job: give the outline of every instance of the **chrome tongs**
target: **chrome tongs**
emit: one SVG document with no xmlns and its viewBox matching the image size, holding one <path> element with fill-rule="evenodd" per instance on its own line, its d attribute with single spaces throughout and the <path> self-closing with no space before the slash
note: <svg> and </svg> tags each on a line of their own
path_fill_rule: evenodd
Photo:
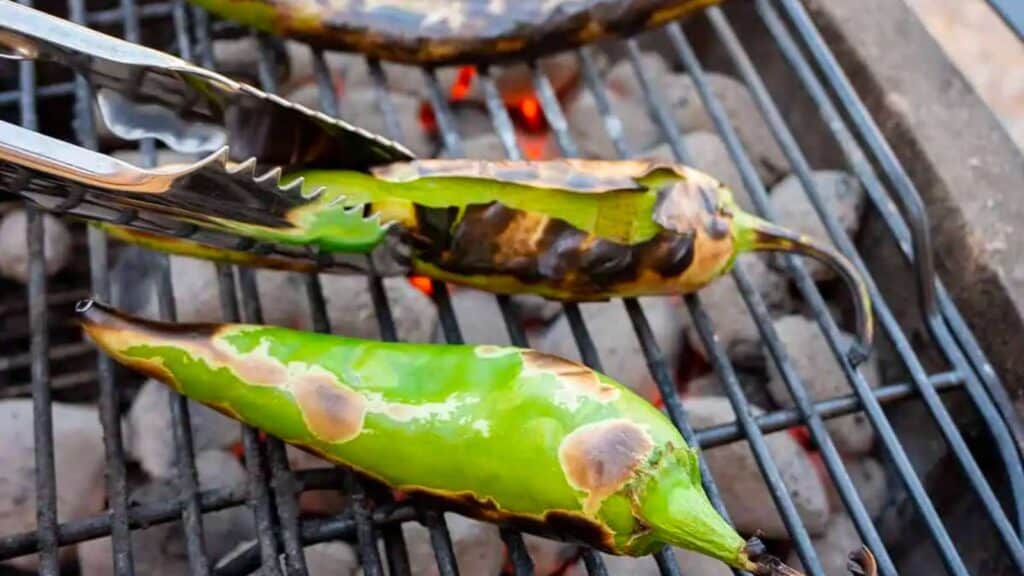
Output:
<svg viewBox="0 0 1024 576">
<path fill-rule="evenodd" d="M 352 267 L 343 255 L 338 263 L 302 247 L 260 246 L 203 225 L 220 218 L 260 226 L 285 226 L 283 219 L 288 210 L 309 202 L 321 191 L 304 189 L 300 179 L 281 186 L 281 169 L 318 168 L 365 171 L 374 166 L 413 159 L 412 153 L 398 143 L 161 52 L 124 41 L 7 0 L 0 0 L 0 57 L 54 62 L 71 68 L 90 84 L 99 118 L 115 136 L 127 140 L 156 139 L 175 151 L 202 157 L 195 162 L 146 169 L 0 120 L 0 188 L 22 196 L 46 209 L 145 231 L 182 237 L 216 247 L 271 252 L 288 259 L 305 260 L 319 268 Z"/>
</svg>

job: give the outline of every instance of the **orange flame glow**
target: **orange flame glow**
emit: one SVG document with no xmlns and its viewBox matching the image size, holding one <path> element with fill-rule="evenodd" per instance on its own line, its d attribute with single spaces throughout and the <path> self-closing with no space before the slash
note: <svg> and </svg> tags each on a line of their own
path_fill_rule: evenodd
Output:
<svg viewBox="0 0 1024 576">
<path fill-rule="evenodd" d="M 460 101 L 466 98 L 474 81 L 477 72 L 473 66 L 463 66 L 458 71 L 455 80 L 450 89 L 449 96 L 450 100 L 454 102 Z"/>
<path fill-rule="evenodd" d="M 544 128 L 545 122 L 542 116 L 540 106 L 536 97 L 532 95 L 521 100 L 517 105 L 519 114 L 522 119 L 526 129 L 536 131 Z"/>
<path fill-rule="evenodd" d="M 408 279 L 410 283 L 417 289 L 428 296 L 433 296 L 433 291 L 432 282 L 429 277 L 421 276 L 410 276 Z"/>
</svg>

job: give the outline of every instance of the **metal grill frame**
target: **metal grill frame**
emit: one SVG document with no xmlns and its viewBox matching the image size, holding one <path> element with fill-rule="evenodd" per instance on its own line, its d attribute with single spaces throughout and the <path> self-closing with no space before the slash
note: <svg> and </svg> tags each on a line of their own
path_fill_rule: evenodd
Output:
<svg viewBox="0 0 1024 576">
<path fill-rule="evenodd" d="M 864 506 L 825 427 L 825 419 L 864 410 L 877 435 L 879 448 L 892 463 L 948 572 L 967 575 L 968 571 L 881 406 L 912 397 L 924 402 L 1013 564 L 1024 573 L 1024 470 L 1018 450 L 1024 438 L 1004 388 L 933 271 L 927 221 L 919 195 L 799 0 L 752 0 L 758 15 L 841 151 L 848 170 L 856 176 L 917 277 L 923 313 L 934 344 L 948 362 L 949 370 L 928 375 L 874 282 L 868 281 L 881 330 L 892 343 L 912 381 L 872 389 L 846 357 L 840 334 L 815 283 L 795 256 L 782 259 L 851 385 L 852 395 L 815 402 L 795 372 L 765 305 L 740 264 L 731 272 L 768 350 L 795 401 L 795 407 L 754 417 L 727 355 L 715 339 L 713 322 L 694 294 L 685 303 L 738 421 L 698 431 L 690 426 L 672 378 L 637 300 L 623 302 L 670 417 L 690 444 L 703 449 L 746 439 L 808 575 L 824 575 L 823 568 L 765 443 L 764 434 L 795 426 L 806 426 L 861 538 L 877 556 L 881 575 L 896 575 L 896 568 Z M 375 499 L 371 503 L 360 480 L 343 468 L 291 472 L 280 440 L 260 441 L 254 430 L 243 427 L 244 454 L 250 478 L 246 485 L 199 492 L 185 400 L 174 394 L 171 405 L 180 499 L 129 507 L 114 367 L 104 354 L 97 355 L 100 412 L 104 433 L 109 511 L 104 515 L 63 523 L 57 521 L 49 364 L 47 281 L 44 269 L 42 215 L 29 209 L 30 274 L 27 295 L 31 334 L 29 354 L 7 359 L 8 365 L 30 363 L 36 445 L 38 528 L 33 532 L 0 536 L 0 560 L 39 551 L 41 575 L 58 573 L 58 547 L 111 534 L 116 575 L 134 574 L 130 540 L 133 527 L 182 520 L 192 574 L 234 574 L 261 568 L 266 575 L 306 574 L 303 546 L 341 537 L 356 537 L 364 572 L 369 576 L 384 574 L 376 541 L 383 538 L 390 575 L 411 573 L 399 524 L 418 520 L 428 528 L 440 575 L 459 573 L 441 511 Z M 837 247 L 866 272 L 850 238 L 820 200 L 806 159 L 721 7 L 710 7 L 702 14 L 746 87 Z M 180 56 L 212 68 L 211 23 L 206 13 L 179 0 L 147 5 L 121 0 L 119 8 L 88 12 L 84 0 L 68 0 L 69 19 L 91 26 L 120 24 L 125 39 L 138 42 L 142 19 L 172 18 Z M 725 112 L 708 86 L 706 74 L 681 25 L 674 23 L 648 34 L 665 34 L 674 54 L 692 80 L 759 213 L 771 219 L 767 193 Z M 0 93 L 0 106 L 18 104 L 22 126 L 38 129 L 38 100 L 74 94 L 77 108 L 75 129 L 80 145 L 97 148 L 88 86 L 82 79 L 37 87 L 33 62 L 20 63 L 18 91 Z M 964 390 L 993 438 L 1004 468 L 1012 496 L 1005 510 L 938 394 L 950 390 Z M 245 504 L 253 510 L 258 541 L 215 570 L 203 548 L 202 513 Z M 251 269 L 218 266 L 218 278 L 224 321 L 262 322 L 261 308 Z M 651 115 L 678 161 L 690 160 L 678 127 L 644 65 L 636 38 L 622 41 Z M 589 47 L 577 50 L 586 89 L 594 96 L 607 133 L 620 157 L 634 154 L 609 101 Z M 563 156 L 579 155 L 554 90 L 533 61 L 533 83 L 545 116 Z M 521 158 L 511 120 L 488 69 L 477 68 L 491 122 L 510 159 Z M 463 152 L 462 141 L 434 69 L 422 70 L 445 152 L 456 157 Z M 299 518 L 296 494 L 312 489 L 340 489 L 350 497 L 350 510 L 327 520 Z M 110 295 L 107 238 L 91 228 L 88 237 L 92 290 L 101 299 Z M 563 307 L 584 362 L 599 370 L 602 363 L 577 305 Z M 401 134 L 380 62 L 368 62 L 390 138 Z M 433 283 L 442 332 L 449 343 L 463 342 L 445 284 Z M 398 339 L 382 281 L 370 276 L 369 283 L 383 340 Z M 336 116 L 339 111 L 322 52 L 314 50 L 313 59 L 323 112 Z M 305 284 L 316 331 L 330 330 L 318 276 L 308 275 Z M 532 562 L 518 533 L 502 529 L 516 575 L 533 574 Z M 173 282 L 165 259 L 157 290 L 160 318 L 174 320 Z M 526 336 L 508 297 L 497 297 L 512 344 L 526 346 Z M 266 91 L 275 91 L 270 40 L 261 36 L 260 82 Z M 717 510 L 726 514 L 714 482 L 701 458 L 704 486 Z M 681 574 L 672 554 L 663 551 L 655 557 L 664 575 Z M 589 550 L 582 556 L 591 575 L 606 574 L 599 555 Z M 146 162 L 155 162 L 155 142 L 143 141 L 139 147 Z"/>
</svg>

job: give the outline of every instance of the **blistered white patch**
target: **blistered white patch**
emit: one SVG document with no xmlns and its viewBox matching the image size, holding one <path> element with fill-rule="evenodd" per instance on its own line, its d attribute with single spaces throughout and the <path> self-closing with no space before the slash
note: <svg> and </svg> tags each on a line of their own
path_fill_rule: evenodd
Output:
<svg viewBox="0 0 1024 576">
<path fill-rule="evenodd" d="M 481 345 L 475 347 L 474 352 L 477 357 L 484 358 L 495 358 L 517 353 L 521 350 L 514 347 L 489 345 Z"/>
<path fill-rule="evenodd" d="M 472 427 L 480 432 L 485 438 L 490 437 L 490 423 L 485 420 L 476 420 L 472 425 Z"/>
<path fill-rule="evenodd" d="M 444 421 L 451 420 L 459 408 L 466 405 L 478 402 L 480 398 L 452 396 L 442 402 L 437 402 L 418 404 L 411 404 L 387 401 L 378 393 L 364 392 L 368 412 L 386 416 L 396 421 L 405 423 L 415 420 L 435 420 Z"/>
<path fill-rule="evenodd" d="M 553 395 L 553 399 L 555 403 L 571 411 L 577 410 L 582 403 L 584 395 L 575 389 L 567 386 L 559 386 L 555 391 Z"/>
</svg>

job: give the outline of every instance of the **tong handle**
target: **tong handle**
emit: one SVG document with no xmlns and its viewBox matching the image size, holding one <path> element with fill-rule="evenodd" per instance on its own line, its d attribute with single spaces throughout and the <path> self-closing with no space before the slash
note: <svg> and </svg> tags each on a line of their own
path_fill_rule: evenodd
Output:
<svg viewBox="0 0 1024 576">
<path fill-rule="evenodd" d="M 75 182 L 87 186 L 116 191 L 143 193 L 147 192 L 160 193 L 169 188 L 175 176 L 172 171 L 159 169 L 145 170 L 106 155 L 53 138 L 8 122 L 0 121 L 0 161 L 48 174 L 54 177 Z"/>
</svg>

